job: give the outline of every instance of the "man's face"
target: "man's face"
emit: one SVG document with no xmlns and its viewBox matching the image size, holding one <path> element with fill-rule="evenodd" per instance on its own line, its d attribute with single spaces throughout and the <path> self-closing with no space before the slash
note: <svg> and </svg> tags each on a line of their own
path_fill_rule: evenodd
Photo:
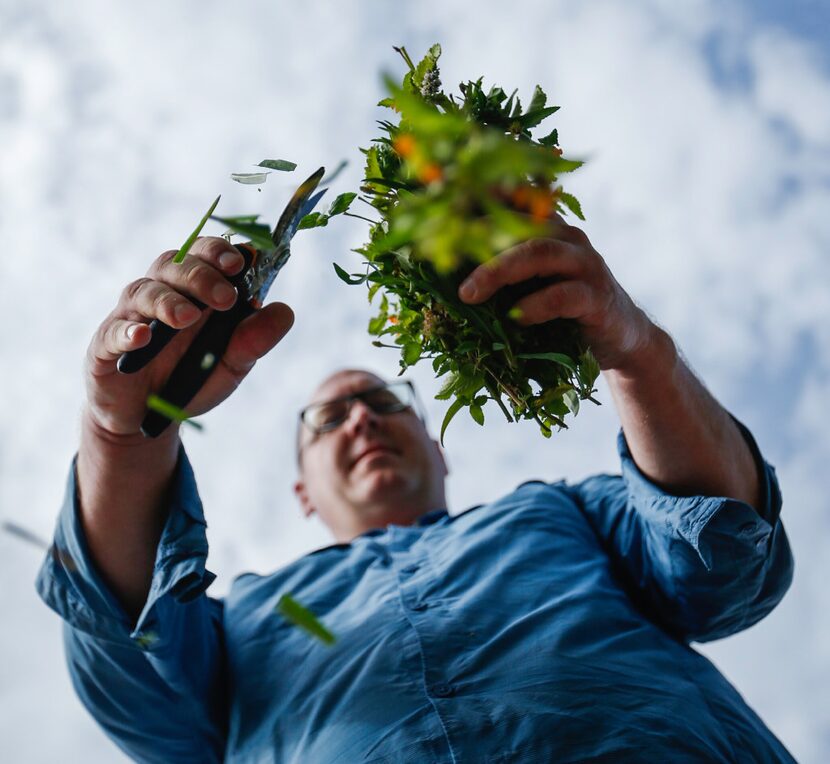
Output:
<svg viewBox="0 0 830 764">
<path fill-rule="evenodd" d="M 427 512 L 445 507 L 444 484 L 447 468 L 437 442 L 431 439 L 420 419 L 412 409 L 390 414 L 376 414 L 360 399 L 352 402 L 346 420 L 334 429 L 316 435 L 303 425 L 300 435 L 301 460 L 299 478 L 295 485 L 295 491 L 307 516 L 316 511 L 338 541 L 348 541 L 363 532 L 392 523 L 408 525 Z M 383 380 L 368 372 L 350 370 L 336 373 L 324 382 L 312 396 L 311 403 L 326 401 L 383 384 Z"/>
</svg>

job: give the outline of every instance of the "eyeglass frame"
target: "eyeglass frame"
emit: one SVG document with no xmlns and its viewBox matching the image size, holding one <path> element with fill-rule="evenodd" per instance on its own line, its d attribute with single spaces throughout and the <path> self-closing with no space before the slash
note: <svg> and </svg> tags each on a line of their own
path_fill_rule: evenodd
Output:
<svg viewBox="0 0 830 764">
<path fill-rule="evenodd" d="M 297 445 L 297 462 L 299 467 L 304 446 L 301 441 L 301 433 L 303 426 L 307 427 L 314 437 L 305 446 L 309 445 L 317 440 L 322 434 L 336 430 L 347 420 L 354 402 L 359 399 L 373 412 L 382 416 L 404 412 L 409 408 L 426 428 L 426 418 L 418 394 L 412 381 L 408 379 L 403 380 L 385 381 L 381 385 L 377 385 L 349 394 L 310 404 L 301 409 L 298 414 Z M 398 410 L 386 412 L 378 412 L 365 400 L 364 396 L 400 384 L 408 386 L 412 395 L 412 404 Z M 324 430 L 316 430 L 305 421 L 305 415 L 308 410 L 318 406 L 335 403 L 344 401 L 348 404 L 344 417 L 334 425 Z"/>
</svg>

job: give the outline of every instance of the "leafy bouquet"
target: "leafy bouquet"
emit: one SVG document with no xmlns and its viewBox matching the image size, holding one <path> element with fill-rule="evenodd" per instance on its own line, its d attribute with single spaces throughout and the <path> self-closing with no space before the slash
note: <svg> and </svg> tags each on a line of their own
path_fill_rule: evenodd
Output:
<svg viewBox="0 0 830 764">
<path fill-rule="evenodd" d="M 367 284 L 370 303 L 380 291 L 379 312 L 368 322 L 370 335 L 389 338 L 394 345 L 375 340 L 374 345 L 400 349 L 401 373 L 422 359 L 430 358 L 437 377 L 447 377 L 436 398 L 451 401 L 441 427 L 441 442 L 450 420 L 464 407 L 478 424 L 484 424 L 483 404 L 492 399 L 509 421 L 534 418 L 545 437 L 566 426 L 564 416 L 578 413 L 580 400 L 591 399 L 600 369 L 589 348 L 582 345 L 574 320 L 560 319 L 524 328 L 513 321 L 511 307 L 522 297 L 552 283 L 552 278 L 536 278 L 502 289 L 482 305 L 466 305 L 457 296 L 457 288 L 470 272 L 507 248 L 532 238 L 551 236 L 555 213 L 571 213 L 584 220 L 579 202 L 558 184 L 558 175 L 576 170 L 583 163 L 563 157 L 556 129 L 536 140 L 530 132 L 559 108 L 546 105 L 546 96 L 538 84 L 525 111 L 515 91 L 508 97 L 501 87 L 482 89 L 482 78 L 460 84 L 461 98 L 442 92 L 438 61 L 442 50 L 436 43 L 416 66 L 404 48 L 396 48 L 409 68 L 400 85 L 386 77 L 389 96 L 378 103 L 394 111 L 399 121 L 378 121 L 382 132 L 366 150 L 365 178 L 358 194 L 347 195 L 349 205 L 355 196 L 372 207 L 380 219 L 370 221 L 369 242 L 355 251 L 365 257 L 366 272 L 351 275 L 335 263 L 336 274 L 349 284 Z M 326 224 L 324 216 L 303 222 L 309 226 Z"/>
</svg>

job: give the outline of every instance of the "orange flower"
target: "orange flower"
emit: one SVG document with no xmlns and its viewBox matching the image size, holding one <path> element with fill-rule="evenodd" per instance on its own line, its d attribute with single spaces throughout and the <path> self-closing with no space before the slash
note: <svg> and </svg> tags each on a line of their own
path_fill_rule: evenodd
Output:
<svg viewBox="0 0 830 764">
<path fill-rule="evenodd" d="M 404 133 L 398 135 L 393 142 L 393 148 L 400 156 L 406 158 L 412 155 L 416 145 L 414 137 L 410 134 Z"/>
<path fill-rule="evenodd" d="M 530 204 L 530 212 L 534 222 L 544 222 L 550 215 L 552 207 L 552 201 L 550 192 L 539 189 L 534 189 Z"/>
<path fill-rule="evenodd" d="M 527 208 L 530 200 L 530 189 L 526 186 L 523 185 L 516 188 L 513 192 L 512 197 L 512 201 L 515 207 L 519 209 Z"/>
<path fill-rule="evenodd" d="M 397 324 L 398 320 L 398 319 L 397 315 L 392 314 L 394 315 L 389 315 L 388 318 L 389 323 L 393 324 Z"/>
<path fill-rule="evenodd" d="M 425 184 L 428 184 L 440 180 L 444 176 L 441 169 L 436 163 L 427 163 L 418 173 L 419 180 Z"/>
</svg>

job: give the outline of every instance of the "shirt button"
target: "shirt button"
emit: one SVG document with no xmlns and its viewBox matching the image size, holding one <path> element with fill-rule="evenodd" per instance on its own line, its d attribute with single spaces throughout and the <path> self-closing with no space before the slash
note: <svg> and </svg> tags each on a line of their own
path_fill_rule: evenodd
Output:
<svg viewBox="0 0 830 764">
<path fill-rule="evenodd" d="M 433 685 L 431 689 L 431 694 L 436 697 L 448 697 L 454 694 L 455 689 L 452 685 L 444 683 L 438 683 L 440 684 Z"/>
<path fill-rule="evenodd" d="M 416 611 L 422 611 L 427 610 L 430 606 L 428 602 L 423 601 L 419 601 L 411 604 L 411 610 Z"/>
</svg>

